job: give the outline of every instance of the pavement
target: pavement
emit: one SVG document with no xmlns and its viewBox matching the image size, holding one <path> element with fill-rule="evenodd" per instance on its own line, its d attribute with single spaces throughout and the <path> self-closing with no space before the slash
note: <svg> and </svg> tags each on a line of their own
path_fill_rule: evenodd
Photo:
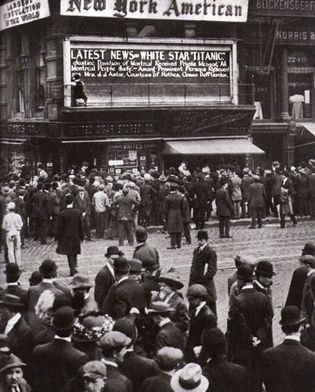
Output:
<svg viewBox="0 0 315 392">
<path fill-rule="evenodd" d="M 262 229 L 249 230 L 249 220 L 243 220 L 232 222 L 231 231 L 232 238 L 226 239 L 220 239 L 218 233 L 218 225 L 216 220 L 211 221 L 207 226 L 211 244 L 218 254 L 218 269 L 215 279 L 218 299 L 217 303 L 219 327 L 225 331 L 228 309 L 227 278 L 232 275 L 235 269 L 233 260 L 236 255 L 240 255 L 248 261 L 255 262 L 264 259 L 270 260 L 274 265 L 276 275 L 272 286 L 273 294 L 273 303 L 275 314 L 273 325 L 275 345 L 282 340 L 282 334 L 279 326 L 280 312 L 285 302 L 293 270 L 299 265 L 298 258 L 301 254 L 301 250 L 306 242 L 315 242 L 315 221 L 307 220 L 299 221 L 297 227 L 293 227 L 291 223 L 287 224 L 286 228 L 280 230 L 279 223 L 274 219 L 268 219 Z M 45 258 L 52 258 L 58 264 L 58 276 L 63 283 L 70 283 L 69 273 L 66 256 L 56 254 L 56 242 L 50 239 L 46 245 L 40 245 L 38 241 L 29 238 L 26 242 L 26 248 L 22 250 L 22 269 L 21 282 L 23 286 L 28 287 L 28 280 L 32 271 L 36 270 Z M 184 295 L 186 292 L 193 249 L 197 246 L 196 231 L 192 231 L 192 245 L 183 245 L 181 250 L 168 250 L 169 239 L 156 228 L 150 228 L 148 242 L 159 249 L 161 264 L 164 271 L 172 267 L 177 269 L 185 285 L 183 291 Z M 118 244 L 117 240 L 96 240 L 92 242 L 82 242 L 82 253 L 78 257 L 79 271 L 89 275 L 93 281 L 96 274 L 104 264 L 104 254 L 108 246 Z M 0 256 L 0 284 L 4 284 L 5 278 L 3 271 L 5 266 L 2 252 Z M 133 247 L 124 246 L 123 250 L 128 258 L 133 255 Z"/>
</svg>

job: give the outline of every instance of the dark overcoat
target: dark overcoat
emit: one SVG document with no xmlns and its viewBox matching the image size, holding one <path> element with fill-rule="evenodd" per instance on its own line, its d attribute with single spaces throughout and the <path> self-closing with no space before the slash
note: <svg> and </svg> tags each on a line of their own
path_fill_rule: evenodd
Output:
<svg viewBox="0 0 315 392">
<path fill-rule="evenodd" d="M 265 192 L 264 185 L 259 182 L 255 182 L 250 185 L 249 190 L 248 197 L 248 201 L 251 208 L 261 208 L 265 206 Z"/>
<path fill-rule="evenodd" d="M 300 308 L 300 310 L 302 305 L 303 291 L 304 285 L 307 278 L 308 268 L 305 266 L 307 265 L 303 265 L 294 270 L 291 281 L 287 297 L 285 306 L 296 306 Z"/>
<path fill-rule="evenodd" d="M 107 294 L 112 285 L 115 283 L 115 279 L 114 275 L 110 272 L 109 268 L 105 265 L 97 274 L 95 278 L 94 298 L 98 306 L 100 310 Z"/>
<path fill-rule="evenodd" d="M 14 354 L 24 362 L 29 365 L 31 355 L 33 348 L 33 334 L 31 328 L 27 324 L 23 318 L 21 317 L 11 330 L 7 335 L 7 343 L 12 353 Z"/>
<path fill-rule="evenodd" d="M 228 193 L 228 191 L 222 188 L 219 188 L 216 192 L 216 198 L 215 196 L 217 211 L 217 216 L 221 217 L 219 216 L 231 217 L 233 212 L 233 204 Z"/>
<path fill-rule="evenodd" d="M 81 242 L 84 238 L 83 226 L 82 225 L 81 214 L 79 210 L 74 208 L 67 208 L 62 211 L 58 217 L 58 222 L 56 236 L 56 240 L 58 241 L 58 245 L 56 251 L 58 254 L 71 255 L 76 255 L 81 253 Z"/>
<path fill-rule="evenodd" d="M 169 233 L 181 233 L 183 230 L 183 219 L 182 202 L 183 198 L 182 195 L 175 192 L 171 192 L 165 199 L 165 205 L 167 220 L 167 228 Z"/>
<path fill-rule="evenodd" d="M 158 374 L 158 375 L 148 378 L 143 382 L 141 392 L 173 392 L 173 391 L 170 385 L 171 377 L 169 374 L 163 373 Z"/>
<path fill-rule="evenodd" d="M 167 322 L 169 323 L 163 325 L 159 330 L 156 336 L 155 341 L 155 352 L 164 347 L 174 347 L 184 351 L 186 340 L 184 335 L 180 329 L 176 327 L 174 323 L 172 322 Z"/>
</svg>

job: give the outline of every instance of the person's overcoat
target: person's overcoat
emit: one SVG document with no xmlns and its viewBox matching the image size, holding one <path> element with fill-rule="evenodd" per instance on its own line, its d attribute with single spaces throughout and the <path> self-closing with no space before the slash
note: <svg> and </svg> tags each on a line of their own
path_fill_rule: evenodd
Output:
<svg viewBox="0 0 315 392">
<path fill-rule="evenodd" d="M 167 228 L 169 233 L 181 233 L 183 230 L 183 220 L 182 201 L 183 199 L 181 194 L 175 192 L 171 192 L 166 198 L 165 202 L 165 206 L 167 219 Z"/>
<path fill-rule="evenodd" d="M 249 190 L 248 197 L 248 201 L 251 208 L 261 208 L 265 206 L 265 192 L 264 185 L 259 182 L 255 182 L 250 185 Z"/>
<path fill-rule="evenodd" d="M 107 294 L 112 285 L 115 283 L 115 277 L 113 274 L 106 265 L 97 273 L 95 279 L 94 298 L 98 306 L 100 310 Z"/>
<path fill-rule="evenodd" d="M 61 212 L 58 218 L 58 222 L 56 236 L 56 240 L 58 241 L 58 245 L 56 251 L 58 254 L 71 255 L 76 255 L 81 253 L 81 242 L 84 238 L 84 234 L 82 225 L 81 214 L 79 210 L 74 208 L 67 208 Z"/>
<path fill-rule="evenodd" d="M 217 216 L 221 217 L 219 216 L 231 217 L 233 212 L 233 208 L 234 208 L 227 190 L 223 189 L 224 188 L 219 188 L 216 193 L 216 198 L 215 196 L 217 211 Z"/>
</svg>

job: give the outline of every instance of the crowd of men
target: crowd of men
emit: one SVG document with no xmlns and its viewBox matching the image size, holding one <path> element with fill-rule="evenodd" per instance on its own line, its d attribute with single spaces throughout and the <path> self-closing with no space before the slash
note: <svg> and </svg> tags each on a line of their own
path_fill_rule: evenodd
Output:
<svg viewBox="0 0 315 392">
<path fill-rule="evenodd" d="M 297 225 L 297 216 L 315 218 L 315 160 L 310 159 L 307 164 L 303 162 L 297 167 L 282 167 L 278 161 L 273 163 L 270 171 L 259 168 L 252 170 L 246 167 L 241 170 L 238 165 L 227 165 L 212 171 L 208 166 L 196 168 L 192 174 L 183 162 L 177 169 L 171 167 L 164 175 L 153 169 L 148 172 L 128 171 L 118 176 L 112 176 L 94 169 L 89 170 L 89 164 L 84 161 L 77 171 L 73 170 L 59 175 L 49 175 L 41 164 L 37 164 L 35 176 L 32 165 L 28 160 L 22 168 L 11 173 L 4 179 L 0 197 L 0 221 L 2 229 L 1 244 L 4 249 L 6 261 L 21 263 L 21 255 L 20 248 L 25 246 L 25 238 L 31 236 L 42 244 L 47 243 L 47 237 L 51 236 L 58 240 L 58 253 L 67 255 L 72 276 L 76 270 L 76 255 L 80 253 L 80 241 L 105 238 L 110 239 L 118 238 L 119 246 L 123 246 L 126 239 L 131 247 L 134 243 L 134 231 L 138 224 L 144 227 L 162 225 L 164 231 L 170 235 L 170 249 L 181 248 L 183 233 L 187 244 L 191 243 L 191 228 L 204 229 L 206 221 L 210 219 L 213 210 L 219 219 L 219 238 L 230 238 L 230 220 L 251 217 L 250 229 L 263 228 L 263 219 L 270 214 L 278 217 L 281 229 L 286 226 L 286 216 L 290 216 L 293 226 Z"/>
<path fill-rule="evenodd" d="M 272 330 L 273 312 L 271 284 L 275 274 L 272 262 L 263 259 L 254 265 L 239 256 L 235 257 L 236 272 L 228 278 L 229 309 L 227 313 L 227 331 L 220 330 L 217 325 L 217 303 L 215 281 L 217 269 L 217 254 L 210 245 L 207 230 L 199 230 L 197 234 L 198 245 L 193 252 L 187 291 L 183 291 L 184 286 L 175 268 L 161 269 L 158 250 L 151 245 L 146 228 L 138 227 L 135 232 L 137 241 L 132 258 L 126 258 L 118 246 L 107 246 L 104 265 L 93 279 L 87 274 L 75 273 L 69 286 L 58 281 L 58 268 L 53 260 L 45 259 L 29 278 L 29 288 L 20 284 L 21 270 L 17 263 L 7 263 L 5 267 L 6 283 L 0 293 L 0 392 L 207 392 L 284 392 L 315 392 L 315 244 L 306 243 L 299 259 L 300 265 L 293 273 L 285 307 L 281 311 L 280 324 L 285 337 L 282 343 L 274 347 Z"/>
</svg>

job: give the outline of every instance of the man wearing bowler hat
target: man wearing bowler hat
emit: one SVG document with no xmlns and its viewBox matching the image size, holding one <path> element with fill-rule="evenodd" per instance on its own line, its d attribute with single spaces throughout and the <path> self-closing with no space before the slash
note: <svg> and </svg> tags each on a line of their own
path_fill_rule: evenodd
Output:
<svg viewBox="0 0 315 392">
<path fill-rule="evenodd" d="M 3 294 L 6 293 L 15 295 L 25 300 L 25 297 L 27 293 L 27 290 L 23 289 L 20 284 L 19 282 L 20 274 L 21 276 L 21 271 L 19 267 L 16 263 L 7 263 L 6 266 L 4 273 L 6 274 L 6 278 L 7 286 L 4 290 Z"/>
<path fill-rule="evenodd" d="M 136 308 L 140 312 L 145 308 L 145 295 L 143 286 L 129 277 L 130 267 L 127 259 L 121 256 L 113 260 L 114 261 L 113 265 L 116 282 L 109 290 L 104 300 L 101 310 L 103 314 L 107 314 L 116 320 L 129 314 L 132 308 Z"/>
<path fill-rule="evenodd" d="M 276 347 L 270 348 L 263 353 L 263 364 L 262 369 L 263 381 L 266 388 L 266 392 L 281 392 L 285 391 L 296 392 L 314 392 L 315 388 L 315 354 L 303 346 L 300 342 L 300 331 L 305 319 L 301 317 L 299 308 L 295 306 L 287 306 L 281 310 L 281 318 L 280 322 L 281 328 L 285 335 L 284 341 Z"/>
<path fill-rule="evenodd" d="M 36 376 L 34 379 L 35 390 L 49 392 L 54 392 L 58 391 L 66 384 L 68 380 L 75 376 L 78 369 L 88 361 L 87 355 L 74 348 L 71 343 L 71 335 L 75 319 L 74 313 L 73 309 L 67 306 L 63 306 L 56 310 L 53 320 L 53 327 L 55 334 L 53 341 L 42 345 L 36 346 L 33 352 L 32 361 L 33 371 Z"/>
<path fill-rule="evenodd" d="M 21 361 L 18 357 L 13 354 L 10 354 L 7 359 L 2 365 L 0 369 L 0 392 L 31 392 L 31 389 L 27 382 L 23 377 L 23 370 L 27 365 Z"/>
<path fill-rule="evenodd" d="M 94 298 L 97 303 L 99 309 L 101 309 L 104 300 L 110 288 L 115 282 L 115 276 L 113 264 L 115 258 L 125 255 L 117 246 L 108 246 L 105 256 L 106 260 L 105 266 L 98 272 L 95 278 L 95 283 Z"/>
<path fill-rule="evenodd" d="M 208 243 L 208 234 L 206 230 L 200 230 L 197 235 L 198 243 L 198 247 L 194 249 L 192 263 L 190 273 L 189 286 L 196 284 L 201 284 L 205 286 L 208 292 L 208 297 L 207 301 L 209 306 L 215 315 L 216 313 L 216 290 L 214 281 L 214 277 L 217 271 L 217 255 L 214 249 L 211 248 Z"/>
<path fill-rule="evenodd" d="M 300 257 L 299 259 L 300 263 L 300 266 L 294 270 L 292 277 L 286 302 L 286 306 L 292 305 L 297 306 L 301 309 L 304 285 L 307 277 L 308 270 L 307 266 L 303 262 L 304 259 Z M 312 243 L 306 243 L 303 248 L 301 256 L 310 255 L 315 257 L 315 245 Z"/>
</svg>

